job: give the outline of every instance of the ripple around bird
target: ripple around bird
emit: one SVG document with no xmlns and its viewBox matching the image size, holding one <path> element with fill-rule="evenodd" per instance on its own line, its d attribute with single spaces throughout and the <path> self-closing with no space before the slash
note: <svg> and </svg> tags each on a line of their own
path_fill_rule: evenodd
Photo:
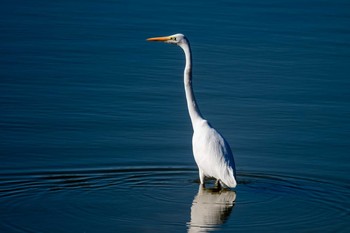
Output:
<svg viewBox="0 0 350 233">
<path fill-rule="evenodd" d="M 141 211 L 147 212 L 148 205 L 158 205 L 169 209 L 186 208 L 188 213 L 188 207 L 198 186 L 197 171 L 194 167 L 180 166 L 175 167 L 157 166 L 149 167 L 118 167 L 89 169 L 55 170 L 39 170 L 1 174 L 0 183 L 0 203 L 8 213 L 0 225 L 0 229 L 15 229 L 22 231 L 20 226 L 13 222 L 23 209 L 30 210 L 35 203 L 35 208 L 45 208 L 45 203 L 66 198 L 72 200 L 65 202 L 64 206 L 57 206 L 55 211 L 63 216 L 84 219 L 98 217 L 101 224 L 108 219 L 128 224 L 132 218 L 153 219 L 155 215 L 144 216 Z M 319 223 L 320 227 L 334 223 L 349 216 L 349 207 L 347 198 L 350 194 L 348 185 L 323 180 L 283 174 L 272 174 L 255 171 L 243 171 L 238 173 L 238 185 L 235 191 L 237 196 L 233 212 L 232 221 L 236 228 L 241 229 L 256 227 L 272 227 L 276 229 L 286 229 L 302 225 Z M 140 210 L 140 215 L 130 216 L 116 213 L 112 216 L 101 208 L 110 208 L 118 203 L 103 203 L 103 199 L 113 201 L 112 197 L 117 195 L 126 197 L 118 200 L 121 209 L 136 205 Z M 164 225 L 171 224 L 181 224 L 165 217 L 160 220 Z M 99 201 L 103 205 L 97 205 L 91 199 L 100 195 Z M 246 216 L 253 208 L 255 215 L 253 221 L 251 216 Z M 239 219 L 246 219 L 244 222 Z M 292 218 L 284 216 L 294 216 Z M 105 219 L 101 221 L 104 215 Z M 97 212 L 96 208 L 100 208 Z"/>
</svg>

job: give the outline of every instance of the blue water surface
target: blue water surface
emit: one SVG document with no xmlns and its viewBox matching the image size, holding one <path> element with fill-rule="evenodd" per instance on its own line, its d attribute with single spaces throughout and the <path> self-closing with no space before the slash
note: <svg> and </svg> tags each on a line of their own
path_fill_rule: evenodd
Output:
<svg viewBox="0 0 350 233">
<path fill-rule="evenodd" d="M 348 232 L 350 228 L 349 176 L 350 162 L 350 91 L 350 3 L 344 0 L 326 1 L 318 0 L 256 1 L 187 1 L 131 0 L 42 1 L 4 0 L 0 9 L 0 130 L 0 232 L 294 232 Z M 145 41 L 148 37 L 169 35 L 179 32 L 184 33 L 191 42 L 194 62 L 193 77 L 194 90 L 201 112 L 229 141 L 235 157 L 239 184 L 235 190 L 199 189 L 197 169 L 192 154 L 191 143 L 192 129 L 187 110 L 183 87 L 184 53 L 176 46 Z"/>
</svg>

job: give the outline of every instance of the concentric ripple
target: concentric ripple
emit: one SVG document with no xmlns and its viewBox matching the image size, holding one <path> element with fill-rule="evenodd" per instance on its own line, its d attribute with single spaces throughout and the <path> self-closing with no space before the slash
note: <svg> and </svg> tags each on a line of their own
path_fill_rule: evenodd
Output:
<svg viewBox="0 0 350 233">
<path fill-rule="evenodd" d="M 345 224 L 349 218 L 349 202 L 347 198 L 350 194 L 348 184 L 334 183 L 318 179 L 307 178 L 298 176 L 293 176 L 277 174 L 270 174 L 255 172 L 243 172 L 241 175 L 241 184 L 238 190 L 238 204 L 244 208 L 250 208 L 255 209 L 252 221 L 243 222 L 239 224 L 239 228 L 250 228 L 283 231 L 287 229 L 316 231 L 318 230 L 323 232 L 329 229 L 337 229 L 338 232 L 345 228 L 339 227 Z M 310 228 L 305 228 L 305 226 L 310 226 Z"/>
<path fill-rule="evenodd" d="M 37 170 L 25 172 L 0 174 L 0 195 L 1 215 L 0 228 L 1 232 L 13 231 L 22 232 L 36 232 L 40 231 L 53 232 L 59 232 L 70 227 L 76 229 L 83 225 L 82 232 L 90 227 L 121 231 L 130 230 L 140 231 L 145 228 L 155 231 L 165 230 L 171 227 L 180 231 L 187 230 L 195 232 L 199 229 L 209 231 L 216 229 L 226 230 L 234 228 L 238 231 L 252 230 L 265 231 L 306 230 L 304 226 L 310 226 L 310 231 L 335 231 L 340 232 L 346 228 L 346 223 L 349 219 L 349 188 L 347 184 L 329 182 L 324 180 L 279 174 L 271 174 L 247 171 L 238 173 L 239 184 L 235 191 L 215 192 L 210 189 L 198 190 L 197 171 L 194 167 L 179 166 L 173 167 L 154 166 L 156 167 L 117 167 L 113 168 L 50 170 Z M 130 225 L 130 222 L 140 221 L 139 225 Z M 45 221 L 51 224 L 40 225 L 40 221 Z"/>
</svg>

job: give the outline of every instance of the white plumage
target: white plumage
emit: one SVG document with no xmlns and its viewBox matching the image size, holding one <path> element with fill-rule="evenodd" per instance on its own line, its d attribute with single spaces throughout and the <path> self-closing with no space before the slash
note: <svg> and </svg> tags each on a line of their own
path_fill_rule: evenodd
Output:
<svg viewBox="0 0 350 233">
<path fill-rule="evenodd" d="M 193 152 L 195 160 L 199 169 L 199 174 L 202 185 L 204 182 L 204 177 L 213 177 L 221 181 L 226 185 L 230 187 L 236 187 L 235 172 L 235 166 L 231 150 L 227 142 L 205 119 L 195 124 L 192 143 L 193 147 Z"/>
<path fill-rule="evenodd" d="M 229 187 L 233 188 L 237 186 L 234 159 L 229 145 L 222 135 L 211 126 L 202 116 L 197 105 L 194 95 L 192 85 L 192 57 L 190 45 L 188 39 L 182 34 L 176 34 L 165 37 L 158 37 L 146 39 L 149 41 L 162 41 L 162 42 L 175 44 L 181 47 L 185 54 L 186 63 L 184 71 L 184 83 L 187 105 L 194 133 L 192 141 L 193 151 L 194 157 L 199 170 L 199 176 L 201 184 L 204 185 L 204 181 L 205 177 L 211 177 L 215 178 L 220 182 Z"/>
</svg>

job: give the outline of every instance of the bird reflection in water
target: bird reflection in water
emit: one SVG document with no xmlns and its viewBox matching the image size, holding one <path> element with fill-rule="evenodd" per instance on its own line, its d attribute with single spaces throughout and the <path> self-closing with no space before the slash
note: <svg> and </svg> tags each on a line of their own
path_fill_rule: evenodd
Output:
<svg viewBox="0 0 350 233">
<path fill-rule="evenodd" d="M 236 192 L 228 189 L 220 189 L 214 188 L 208 189 L 200 185 L 199 190 L 193 201 L 191 209 L 191 220 L 188 224 L 188 233 L 197 232 L 208 232 L 213 231 L 219 228 L 229 217 L 233 209 L 236 197 Z"/>
</svg>

